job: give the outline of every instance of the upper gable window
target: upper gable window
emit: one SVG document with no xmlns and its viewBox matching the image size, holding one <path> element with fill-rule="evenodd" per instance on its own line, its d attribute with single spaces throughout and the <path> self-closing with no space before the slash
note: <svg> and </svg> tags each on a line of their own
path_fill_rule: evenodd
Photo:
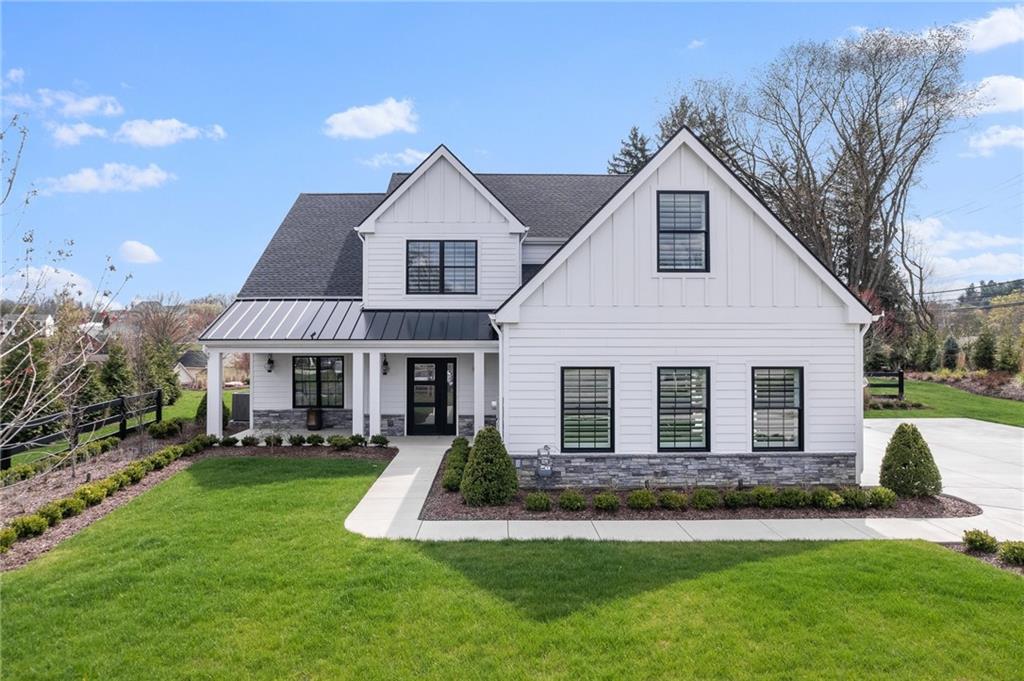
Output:
<svg viewBox="0 0 1024 681">
<path fill-rule="evenodd" d="M 406 293 L 411 294 L 477 294 L 477 241 L 409 240 L 407 244 L 407 264 Z"/>
<path fill-rule="evenodd" d="M 657 220 L 658 242 L 658 272 L 709 272 L 708 252 L 709 248 L 708 191 L 661 191 L 657 193 L 658 211 Z"/>
</svg>

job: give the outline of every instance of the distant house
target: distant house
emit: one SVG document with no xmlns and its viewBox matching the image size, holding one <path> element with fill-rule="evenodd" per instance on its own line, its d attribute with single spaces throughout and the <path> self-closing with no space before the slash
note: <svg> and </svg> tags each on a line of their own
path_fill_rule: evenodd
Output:
<svg viewBox="0 0 1024 681">
<path fill-rule="evenodd" d="M 203 351 L 189 349 L 178 360 L 174 367 L 174 371 L 181 385 L 191 387 L 201 387 L 205 385 L 207 368 L 208 357 Z"/>
<path fill-rule="evenodd" d="M 41 329 L 43 337 L 49 337 L 53 335 L 55 328 L 55 322 L 51 314 L 28 314 L 24 316 L 24 320 L 34 328 Z M 3 315 L 1 324 L 2 332 L 5 335 L 13 329 L 22 315 L 15 313 Z"/>
</svg>

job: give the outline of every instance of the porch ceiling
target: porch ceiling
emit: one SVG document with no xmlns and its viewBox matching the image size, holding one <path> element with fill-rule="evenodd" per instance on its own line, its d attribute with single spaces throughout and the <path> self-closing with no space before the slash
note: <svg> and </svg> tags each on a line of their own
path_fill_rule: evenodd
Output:
<svg viewBox="0 0 1024 681">
<path fill-rule="evenodd" d="M 490 341 L 498 339 L 489 321 L 489 311 L 479 310 L 363 310 L 361 300 L 296 298 L 278 299 L 236 299 L 210 326 L 200 337 L 201 341 L 479 341 Z"/>
</svg>

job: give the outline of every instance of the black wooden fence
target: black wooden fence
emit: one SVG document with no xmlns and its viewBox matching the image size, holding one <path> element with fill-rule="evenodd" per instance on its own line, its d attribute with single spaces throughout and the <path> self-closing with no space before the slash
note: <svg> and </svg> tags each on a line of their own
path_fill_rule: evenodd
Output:
<svg viewBox="0 0 1024 681">
<path fill-rule="evenodd" d="M 904 371 L 902 369 L 894 371 L 883 371 L 865 372 L 865 376 L 868 380 L 867 386 L 873 397 L 888 399 L 904 400 Z M 875 395 L 875 389 L 887 391 Z"/>
<path fill-rule="evenodd" d="M 117 435 L 123 440 L 129 433 L 155 422 L 163 421 L 163 392 L 159 390 L 128 396 L 121 396 L 105 402 L 75 407 L 69 410 L 35 418 L 22 424 L 0 424 L 0 431 L 6 432 L 10 428 L 17 428 L 11 439 L 16 440 L 0 447 L 0 470 L 9 469 L 13 455 L 40 448 L 58 441 L 65 441 L 64 446 L 50 455 L 57 455 L 77 447 L 81 436 L 87 436 L 110 424 L 118 423 Z M 152 419 L 146 420 L 150 413 L 154 415 Z M 39 435 L 32 434 L 41 431 Z"/>
</svg>

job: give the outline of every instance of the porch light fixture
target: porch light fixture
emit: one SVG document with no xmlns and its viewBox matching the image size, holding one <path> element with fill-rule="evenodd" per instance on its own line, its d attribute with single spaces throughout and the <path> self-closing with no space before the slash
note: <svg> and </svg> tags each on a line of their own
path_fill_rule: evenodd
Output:
<svg viewBox="0 0 1024 681">
<path fill-rule="evenodd" d="M 273 372 L 274 364 L 274 360 L 272 355 L 268 355 L 265 365 L 266 371 L 269 373 Z"/>
<path fill-rule="evenodd" d="M 382 371 L 382 375 L 387 375 L 389 371 L 389 365 L 386 354 L 383 354 L 382 359 L 381 369 Z"/>
</svg>

